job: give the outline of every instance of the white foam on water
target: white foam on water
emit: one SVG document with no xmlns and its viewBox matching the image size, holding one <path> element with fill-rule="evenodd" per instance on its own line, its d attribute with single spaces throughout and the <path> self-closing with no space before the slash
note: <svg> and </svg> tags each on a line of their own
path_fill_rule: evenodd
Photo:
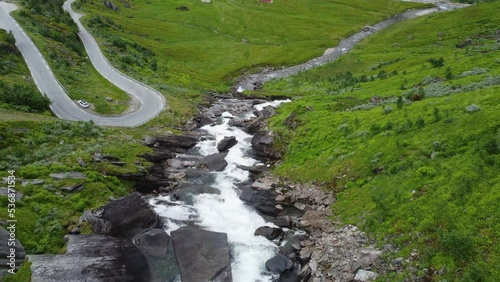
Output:
<svg viewBox="0 0 500 282">
<path fill-rule="evenodd" d="M 166 218 L 164 223 L 166 227 L 165 231 L 170 235 L 170 232 L 174 231 L 183 226 L 185 226 L 178 221 L 188 221 L 192 220 L 192 218 L 197 216 L 195 210 L 191 207 L 184 205 L 180 202 L 176 202 L 171 200 L 170 196 L 160 196 L 149 201 L 149 202 L 158 215 L 164 218 Z M 171 205 L 166 205 L 161 202 L 157 202 L 157 200 L 161 200 L 165 202 L 171 203 Z"/>
<path fill-rule="evenodd" d="M 285 100 L 277 100 L 263 103 L 255 105 L 254 104 L 254 109 L 260 111 L 264 108 L 268 106 L 271 106 L 275 108 L 284 103 L 287 103 L 292 101 L 289 99 Z"/>
<path fill-rule="evenodd" d="M 202 156 L 218 153 L 217 144 L 226 136 L 234 136 L 238 143 L 231 148 L 225 158 L 228 163 L 223 172 L 215 172 L 215 181 L 212 187 L 219 189 L 221 194 L 203 194 L 195 196 L 193 206 L 173 205 L 152 204 L 157 212 L 162 216 L 172 219 L 172 221 L 167 220 L 168 231 L 174 230 L 180 227 L 174 220 L 188 220 L 192 217 L 196 216 L 200 226 L 207 230 L 226 233 L 230 244 L 232 257 L 232 273 L 234 282 L 271 282 L 277 279 L 276 275 L 271 274 L 265 270 L 265 262 L 274 256 L 277 251 L 277 246 L 272 242 L 261 236 L 254 236 L 255 229 L 265 225 L 274 226 L 272 223 L 268 223 L 254 210 L 246 205 L 239 197 L 235 184 L 249 180 L 249 172 L 238 167 L 238 165 L 251 166 L 258 164 L 258 161 L 246 156 L 246 152 L 250 150 L 252 136 L 237 128 L 228 125 L 228 121 L 235 117 L 227 112 L 222 113 L 223 123 L 205 126 L 201 128 L 215 139 L 206 138 L 196 145 L 198 151 Z M 275 107 L 291 100 L 283 100 L 263 103 L 253 107 L 257 110 L 261 110 L 267 106 Z M 168 202 L 172 202 L 168 196 L 157 198 Z M 247 117 L 253 116 L 251 112 L 246 114 Z M 196 215 L 192 214 L 195 209 Z"/>
<path fill-rule="evenodd" d="M 226 136 L 235 136 L 238 143 L 230 149 L 225 159 L 228 163 L 224 171 L 216 173 L 215 183 L 211 186 L 220 190 L 220 195 L 206 194 L 199 195 L 195 197 L 194 207 L 198 212 L 201 226 L 208 230 L 226 233 L 231 246 L 233 259 L 232 267 L 233 281 L 238 282 L 252 282 L 259 281 L 263 282 L 272 281 L 272 275 L 266 274 L 265 263 L 268 259 L 272 258 L 276 252 L 276 245 L 261 236 L 254 236 L 255 230 L 260 227 L 266 225 L 265 221 L 257 212 L 246 206 L 244 202 L 240 200 L 234 184 L 240 182 L 248 180 L 249 173 L 237 167 L 237 164 L 249 166 L 256 164 L 256 160 L 245 156 L 245 152 L 249 150 L 251 145 L 250 141 L 251 136 L 238 128 L 230 127 L 227 123 L 228 119 L 224 119 L 224 123 L 212 126 L 206 126 L 202 128 L 215 137 L 215 141 L 207 141 L 201 142 L 197 145 L 201 154 L 217 153 L 216 144 Z M 224 113 L 222 117 L 231 117 L 230 113 Z"/>
</svg>

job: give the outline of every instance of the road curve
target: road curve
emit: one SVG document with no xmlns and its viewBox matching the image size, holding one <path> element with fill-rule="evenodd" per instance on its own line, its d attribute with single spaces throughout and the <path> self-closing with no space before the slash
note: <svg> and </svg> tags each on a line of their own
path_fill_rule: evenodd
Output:
<svg viewBox="0 0 500 282">
<path fill-rule="evenodd" d="M 50 107 L 53 113 L 60 118 L 65 120 L 94 121 L 96 124 L 110 126 L 124 126 L 131 127 L 140 125 L 155 117 L 163 110 L 166 105 L 165 99 L 163 95 L 150 87 L 131 78 L 123 74 L 112 67 L 103 55 L 95 40 L 81 24 L 79 20 L 81 16 L 73 11 L 70 6 L 74 0 L 70 0 L 64 4 L 64 8 L 68 11 L 79 27 L 79 35 L 84 44 L 88 55 L 92 63 L 99 73 L 115 85 L 130 95 L 138 99 L 141 104 L 140 108 L 136 111 L 122 116 L 108 117 L 95 115 L 84 110 L 71 100 L 55 76 L 39 50 L 15 20 L 8 14 L 18 8 L 16 5 L 0 1 L 0 28 L 7 30 L 12 32 L 16 40 L 16 45 L 23 56 L 30 70 L 32 77 L 40 92 L 47 96 L 52 102 Z"/>
<path fill-rule="evenodd" d="M 361 31 L 341 41 L 338 46 L 326 50 L 322 56 L 310 60 L 302 64 L 292 66 L 270 71 L 266 71 L 248 76 L 236 86 L 238 92 L 249 91 L 254 90 L 266 82 L 275 79 L 287 77 L 315 67 L 321 66 L 334 61 L 349 51 L 362 40 L 378 31 L 386 28 L 398 22 L 436 12 L 456 9 L 469 6 L 465 4 L 452 3 L 448 1 L 435 8 L 415 10 L 408 11 L 394 16 L 384 21 L 378 23 L 372 26 L 367 26 Z M 434 0 L 406 0 L 410 2 L 435 3 Z"/>
</svg>

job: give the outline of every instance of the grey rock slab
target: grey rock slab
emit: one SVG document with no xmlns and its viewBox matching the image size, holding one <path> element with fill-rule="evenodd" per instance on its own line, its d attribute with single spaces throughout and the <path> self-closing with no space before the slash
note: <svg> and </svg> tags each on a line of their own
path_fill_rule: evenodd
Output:
<svg viewBox="0 0 500 282">
<path fill-rule="evenodd" d="M 91 227 L 93 232 L 98 235 L 102 235 L 115 236 L 118 232 L 117 227 L 107 220 L 103 219 L 88 211 L 85 211 L 79 220 L 79 223 L 87 222 Z"/>
<path fill-rule="evenodd" d="M 284 231 L 280 228 L 266 226 L 262 226 L 255 230 L 254 235 L 257 236 L 262 236 L 268 239 L 269 240 L 273 240 L 279 237 L 283 232 Z"/>
<path fill-rule="evenodd" d="M 203 166 L 207 167 L 209 170 L 214 171 L 222 171 L 228 164 L 226 160 L 224 159 L 226 155 L 227 154 L 222 154 L 218 153 L 220 154 L 215 154 L 209 155 L 201 159 L 199 163 Z"/>
<path fill-rule="evenodd" d="M 61 255 L 29 255 L 28 258 L 31 263 L 32 281 L 43 282 L 56 282 L 63 281 L 68 282 L 91 281 L 129 281 L 146 282 L 150 281 L 149 267 L 145 257 L 142 253 L 131 241 L 127 239 L 98 235 L 69 235 L 69 239 L 66 253 Z"/>
<path fill-rule="evenodd" d="M 7 264 L 12 262 L 9 256 L 12 256 L 11 252 L 10 252 L 13 247 L 15 250 L 13 254 L 16 256 L 14 261 L 16 268 L 19 268 L 25 259 L 26 253 L 20 241 L 16 239 L 12 241 L 8 241 L 11 239 L 10 234 L 12 233 L 2 227 L 0 227 L 0 281 L 2 276 L 3 270 L 7 271 L 11 267 Z M 8 229 L 11 230 L 15 233 L 15 229 Z M 13 241 L 14 245 L 11 245 Z M 9 225 L 7 223 L 7 228 Z"/>
<path fill-rule="evenodd" d="M 83 183 L 79 183 L 71 185 L 61 188 L 61 190 L 68 192 L 75 192 L 80 191 L 82 190 L 84 186 L 83 187 Z"/>
<path fill-rule="evenodd" d="M 15 198 L 16 200 L 20 200 L 23 196 L 23 194 L 14 189 L 10 189 L 10 191 L 9 190 L 9 188 L 5 187 L 0 187 L 0 196 L 8 196 L 9 192 L 12 194 L 13 191 L 15 191 Z"/>
<path fill-rule="evenodd" d="M 220 190 L 209 186 L 184 182 L 179 184 L 172 192 L 173 197 L 178 200 L 182 201 L 189 205 L 193 205 L 194 197 L 201 194 L 220 194 Z"/>
<path fill-rule="evenodd" d="M 217 148 L 219 152 L 227 151 L 228 150 L 238 143 L 238 142 L 234 136 L 226 136 L 217 144 Z"/>
<path fill-rule="evenodd" d="M 131 237 L 142 231 L 154 228 L 159 226 L 160 222 L 158 215 L 149 204 L 145 198 L 136 192 L 111 202 L 107 204 L 102 208 L 104 211 L 102 215 L 102 218 L 110 222 L 117 228 L 118 234 L 121 237 Z"/>
<path fill-rule="evenodd" d="M 188 226 L 177 229 L 171 233 L 175 253 L 182 281 L 189 282 L 205 282 L 209 281 L 232 282 L 231 264 L 227 234 L 203 230 L 196 227 Z"/>
<path fill-rule="evenodd" d="M 174 281 L 179 274 L 171 239 L 169 235 L 164 231 L 166 230 L 156 228 L 137 234 L 132 240 L 133 242 L 146 257 L 148 262 L 151 274 L 151 281 L 159 281 L 166 282 Z"/>
<path fill-rule="evenodd" d="M 293 267 L 293 263 L 290 259 L 283 255 L 278 253 L 272 258 L 267 261 L 266 261 L 265 265 L 266 269 L 272 272 L 278 273 L 282 274 L 285 270 L 289 270 Z"/>
<path fill-rule="evenodd" d="M 55 173 L 51 173 L 50 176 L 51 177 L 58 180 L 69 179 L 84 179 L 86 178 L 85 174 L 84 174 L 80 172 L 76 172 L 72 171 L 74 172 L 67 172 Z"/>
</svg>

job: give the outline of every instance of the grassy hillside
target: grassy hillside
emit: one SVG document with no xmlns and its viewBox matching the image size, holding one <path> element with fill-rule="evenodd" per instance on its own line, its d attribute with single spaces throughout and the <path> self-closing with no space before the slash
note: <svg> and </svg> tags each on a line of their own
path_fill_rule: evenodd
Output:
<svg viewBox="0 0 500 282">
<path fill-rule="evenodd" d="M 320 181 L 328 188 L 337 192 L 338 199 L 333 209 L 335 214 L 345 222 L 357 224 L 378 238 L 381 244 L 396 243 L 401 250 L 397 256 L 408 257 L 413 249 L 417 250 L 414 260 L 405 266 L 415 267 L 421 276 L 424 268 L 443 269 L 442 276 L 436 273 L 431 274 L 432 280 L 465 281 L 493 281 L 500 276 L 497 266 L 500 262 L 500 210 L 498 206 L 500 199 L 500 72 L 499 50 L 500 2 L 495 2 L 448 13 L 428 16 L 401 23 L 368 39 L 340 60 L 319 69 L 308 71 L 294 77 L 272 82 L 264 86 L 264 94 L 286 95 L 296 97 L 295 101 L 281 107 L 279 115 L 272 120 L 271 127 L 279 133 L 279 143 L 285 154 L 284 160 L 275 172 L 302 181 Z M 399 281 L 410 273 L 391 274 L 381 279 Z"/>
<path fill-rule="evenodd" d="M 115 9 L 107 8 L 101 0 L 81 0 L 74 5 L 86 14 L 85 23 L 99 40 L 104 51 L 114 64 L 132 76 L 140 78 L 147 83 L 161 87 L 175 86 L 192 89 L 203 90 L 227 91 L 234 83 L 234 78 L 247 71 L 255 71 L 257 67 L 288 65 L 299 63 L 323 53 L 328 47 L 336 45 L 342 38 L 359 30 L 362 26 L 379 21 L 405 9 L 420 5 L 389 0 L 366 1 L 362 0 L 348 1 L 306 1 L 294 0 L 284 1 L 278 0 L 271 4 L 257 1 L 259 0 L 217 1 L 207 4 L 198 0 L 150 1 L 113 1 Z"/>
<path fill-rule="evenodd" d="M 0 111 L 5 112 L 7 108 L 25 112 L 43 112 L 49 109 L 50 100 L 40 94 L 31 78 L 29 70 L 15 44 L 15 40 L 12 34 L 0 29 Z"/>
<path fill-rule="evenodd" d="M 137 157 L 150 150 L 138 142 L 145 132 L 138 130 L 124 130 L 99 127 L 87 122 L 41 121 L 23 120 L 0 121 L 0 177 L 7 177 L 10 170 L 15 170 L 16 189 L 23 194 L 22 199 L 16 202 L 16 219 L 22 222 L 16 231 L 16 236 L 22 243 L 28 253 L 33 254 L 62 252 L 64 245 L 63 236 L 77 224 L 79 215 L 85 210 L 97 207 L 107 202 L 110 196 L 121 197 L 130 191 L 130 184 L 120 182 L 114 175 L 125 172 L 137 172 L 145 169 L 149 164 Z M 107 162 L 92 162 L 92 157 L 95 152 L 120 158 L 120 160 L 126 162 L 126 166 L 115 166 Z M 70 171 L 82 172 L 86 179 L 55 179 L 49 174 Z M 80 191 L 68 192 L 67 188 L 80 183 L 84 186 Z M 0 220 L 8 219 L 7 209 L 1 209 Z M 0 197 L 1 204 L 7 207 L 8 197 Z M 82 166 L 78 161 L 79 157 L 87 166 Z M 114 144 L 121 143 L 119 148 Z M 4 182 L 1 187 L 7 186 Z"/>
</svg>

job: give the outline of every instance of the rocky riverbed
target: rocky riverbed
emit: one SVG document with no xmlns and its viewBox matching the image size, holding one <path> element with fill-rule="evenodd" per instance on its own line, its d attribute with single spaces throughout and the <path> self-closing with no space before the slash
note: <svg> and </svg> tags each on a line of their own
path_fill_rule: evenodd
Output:
<svg viewBox="0 0 500 282">
<path fill-rule="evenodd" d="M 388 244 L 380 248 L 363 232 L 353 225 L 343 225 L 330 218 L 330 207 L 335 204 L 335 195 L 318 185 L 294 183 L 274 176 L 269 169 L 282 156 L 273 146 L 275 133 L 266 130 L 267 119 L 277 113 L 274 107 L 285 101 L 277 101 L 221 99 L 208 108 L 201 109 L 200 113 L 188 126 L 189 130 L 180 135 L 168 134 L 144 138 L 143 143 L 154 150 L 142 157 L 153 163 L 147 172 L 119 176 L 135 183 L 136 192 L 119 199 L 111 199 L 109 203 L 95 210 L 87 211 L 82 215 L 78 226 L 67 235 L 68 245 L 66 253 L 59 255 L 29 255 L 33 281 L 167 281 L 176 282 L 235 281 L 239 282 L 290 281 L 372 281 L 382 274 L 405 271 L 412 274 L 416 281 L 435 271 L 429 270 L 419 277 L 417 269 L 412 267 L 411 261 L 419 255 L 415 252 L 406 258 L 385 259 L 386 255 L 394 256 L 397 249 Z M 95 152 L 93 162 L 116 161 L 112 158 Z M 78 235 L 87 224 L 92 229 L 93 235 Z"/>
</svg>

